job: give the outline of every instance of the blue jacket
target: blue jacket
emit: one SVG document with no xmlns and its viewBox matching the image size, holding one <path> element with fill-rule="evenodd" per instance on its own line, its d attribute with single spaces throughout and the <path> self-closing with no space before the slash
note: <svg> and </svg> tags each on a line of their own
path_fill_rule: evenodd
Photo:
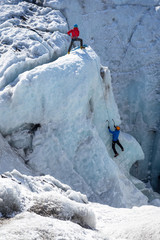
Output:
<svg viewBox="0 0 160 240">
<path fill-rule="evenodd" d="M 120 130 L 115 129 L 117 130 L 114 131 L 111 131 L 109 128 L 109 131 L 112 135 L 113 133 L 113 141 L 117 141 L 119 136 Z"/>
</svg>

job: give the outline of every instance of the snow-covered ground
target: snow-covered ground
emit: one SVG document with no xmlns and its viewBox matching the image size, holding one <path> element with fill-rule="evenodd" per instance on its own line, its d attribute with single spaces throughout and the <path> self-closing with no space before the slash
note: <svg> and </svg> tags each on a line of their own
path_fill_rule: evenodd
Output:
<svg viewBox="0 0 160 240">
<path fill-rule="evenodd" d="M 95 229 L 90 229 L 84 228 L 77 224 L 70 221 L 64 221 L 49 217 L 40 216 L 34 213 L 26 212 L 22 213 L 11 219 L 6 219 L 0 220 L 0 240 L 9 240 L 13 239 L 20 240 L 36 240 L 41 240 L 45 239 L 54 240 L 109 240 L 152 240 L 159 240 L 160 236 L 159 223 L 160 225 L 160 208 L 154 207 L 144 206 L 139 208 L 127 209 L 116 209 L 106 206 L 95 204 L 90 206 L 93 210 L 97 218 L 97 224 Z"/>
<path fill-rule="evenodd" d="M 160 223 L 160 208 L 152 206 L 133 207 L 133 209 L 115 208 L 100 204 L 94 203 L 89 203 L 86 196 L 72 190 L 69 186 L 65 185 L 48 175 L 49 176 L 34 177 L 23 175 L 16 171 L 5 173 L 0 179 L 0 211 L 3 215 L 3 217 L 12 215 L 12 218 L 0 218 L 0 240 L 9 240 L 13 239 L 20 240 L 32 240 L 53 239 L 58 240 L 62 239 L 69 240 L 95 240 L 128 240 L 126 239 L 135 240 L 159 240 L 160 236 L 160 231 L 159 227 Z"/>
<path fill-rule="evenodd" d="M 124 115 L 133 107 L 131 111 L 133 115 L 139 111 L 136 104 L 130 105 L 135 93 L 139 102 L 141 81 L 126 86 L 126 80 L 131 81 L 127 73 L 123 83 L 125 102 L 123 106 L 119 105 L 121 97 L 119 84 L 115 81 L 124 70 L 121 65 L 117 64 L 116 59 L 125 53 L 123 65 L 132 72 L 128 63 L 132 58 L 128 53 L 138 27 L 142 25 L 145 12 L 156 13 L 150 7 L 153 1 L 146 3 L 133 1 L 130 21 L 125 23 L 124 16 L 130 8 L 127 1 L 85 1 L 51 0 L 37 1 L 3 0 L 0 4 L 0 130 L 0 202 L 0 239 L 4 240 L 19 239 L 53 239 L 62 240 L 77 239 L 146 240 L 151 239 L 156 240 L 160 238 L 160 216 L 159 212 L 160 196 L 152 190 L 150 186 L 131 176 L 130 171 L 131 167 L 139 160 L 143 162 L 144 154 L 140 145 L 135 138 L 121 130 L 120 141 L 125 149 L 124 153 L 117 147 L 120 154 L 115 160 L 111 147 L 112 138 L 108 131 L 106 120 L 107 118 L 112 129 L 114 124 L 121 124 L 120 116 L 115 98 L 118 99 L 118 106 L 124 111 L 122 115 L 126 124 L 129 118 Z M 151 81 L 146 80 L 147 94 L 153 91 L 150 97 L 153 106 L 147 103 L 145 109 L 143 104 L 138 103 L 143 116 L 148 111 L 150 116 L 146 115 L 146 123 L 156 124 L 158 109 L 154 96 L 157 80 L 156 67 L 155 76 Z M 84 42 L 90 45 L 83 50 L 79 49 L 71 51 L 70 55 L 66 54 L 71 38 L 66 34 L 69 26 L 75 23 L 79 24 Z M 109 45 L 105 37 L 106 26 L 110 26 L 110 38 L 115 30 L 122 35 L 122 44 L 129 44 L 123 50 L 116 47 L 118 43 L 115 36 L 111 41 L 113 45 Z M 149 168 L 158 172 L 159 165 L 157 161 L 158 157 L 157 144 L 159 140 L 157 135 L 154 145 L 153 163 Z M 138 115 L 137 126 L 142 128 L 139 135 L 144 131 L 142 117 Z M 120 23 L 120 29 L 127 30 L 126 25 L 130 24 L 128 30 L 130 38 L 125 39 L 126 35 L 117 28 Z M 119 90 L 112 91 L 111 74 Z M 98 40 L 92 36 L 96 34 L 95 27 L 100 33 Z M 158 1 L 154 1 L 154 7 L 159 14 Z M 101 61 L 108 64 L 112 71 L 101 65 Z M 139 22 L 138 26 L 132 23 L 135 15 Z M 108 47 L 108 52 L 104 51 L 104 44 L 101 37 Z M 145 153 L 149 142 L 145 141 L 144 146 Z M 138 66 L 135 59 L 131 67 Z M 157 40 L 154 45 L 158 53 Z M 130 120 L 132 125 L 134 116 L 131 116 Z M 149 160 L 143 164 L 147 168 Z M 98 202 L 109 205 L 88 202 L 90 201 Z M 91 47 L 95 48 L 100 58 Z M 139 77 L 146 76 L 147 71 Z M 101 22 L 103 29 L 98 27 Z M 154 122 L 149 120 L 154 116 Z M 109 25 L 108 18 L 113 24 Z M 146 173 L 145 167 L 142 174 Z M 129 95 L 131 102 L 127 100 Z M 159 19 L 158 14 L 155 19 Z M 142 139 L 147 136 L 143 135 Z"/>
</svg>

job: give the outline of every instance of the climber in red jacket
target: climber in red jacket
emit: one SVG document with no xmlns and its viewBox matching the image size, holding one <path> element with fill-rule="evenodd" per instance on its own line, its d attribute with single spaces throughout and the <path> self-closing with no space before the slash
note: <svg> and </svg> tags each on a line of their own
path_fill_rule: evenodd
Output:
<svg viewBox="0 0 160 240">
<path fill-rule="evenodd" d="M 69 54 L 72 47 L 74 41 L 80 41 L 81 46 L 80 47 L 81 49 L 84 48 L 83 45 L 83 40 L 81 38 L 77 38 L 79 37 L 79 31 L 78 26 L 79 25 L 75 24 L 73 29 L 70 30 L 66 33 L 70 36 L 71 33 L 71 39 L 72 37 L 71 43 L 68 50 L 68 54 Z"/>
</svg>

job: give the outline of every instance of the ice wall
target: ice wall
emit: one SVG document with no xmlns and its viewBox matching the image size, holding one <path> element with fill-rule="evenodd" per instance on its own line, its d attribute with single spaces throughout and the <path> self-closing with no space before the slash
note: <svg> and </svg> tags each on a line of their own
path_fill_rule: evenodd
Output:
<svg viewBox="0 0 160 240">
<path fill-rule="evenodd" d="M 24 159 L 14 151 L 8 143 L 3 137 L 0 133 L 0 174 L 7 171 L 11 171 L 16 168 L 18 170 L 22 173 L 31 174 L 33 174 L 33 171 L 26 166 L 25 167 L 24 160 Z"/>
<path fill-rule="evenodd" d="M 145 204 L 147 201 L 143 194 L 139 191 L 136 188 L 128 178 L 127 170 L 121 171 L 112 159 L 113 155 L 111 148 L 111 138 L 106 127 L 105 119 L 115 119 L 117 125 L 120 123 L 118 111 L 113 95 L 109 70 L 101 67 L 99 59 L 95 52 L 89 46 L 84 50 L 76 50 L 65 56 L 61 57 L 54 62 L 42 65 L 20 75 L 13 84 L 5 88 L 0 94 L 0 130 L 19 151 L 28 162 L 30 166 L 41 174 L 50 174 L 62 181 L 70 185 L 75 189 L 87 194 L 90 200 L 95 200 L 115 206 L 130 206 Z M 133 162 L 144 157 L 140 147 L 133 137 L 121 133 L 121 140 L 126 152 L 120 153 L 119 159 L 129 169 Z M 30 124 L 39 124 L 40 126 L 34 133 L 29 131 Z M 27 143 L 26 138 L 32 134 L 32 138 Z M 27 146 L 31 151 L 27 152 Z"/>
<path fill-rule="evenodd" d="M 89 0 L 83 1 L 65 0 L 65 8 L 63 5 L 64 13 L 71 28 L 76 22 L 79 26 L 80 34 L 86 44 L 90 44 L 100 57 L 103 64 L 109 67 L 112 76 L 113 84 L 113 88 L 122 120 L 122 124 L 125 131 L 133 135 L 141 145 L 145 155 L 145 161 L 138 162 L 132 169 L 132 173 L 136 176 L 147 181 L 151 179 L 153 187 L 158 184 L 157 174 L 160 173 L 159 168 L 160 161 L 156 158 L 159 153 L 159 147 L 156 140 L 159 139 L 159 118 L 160 112 L 159 108 L 160 96 L 159 92 L 160 87 L 159 83 L 160 73 L 159 69 L 160 55 L 160 30 L 159 26 L 160 22 L 160 0 L 155 0 L 145 1 L 113 0 L 109 1 Z M 44 1 L 52 7 L 50 0 Z"/>
<path fill-rule="evenodd" d="M 14 44 L 15 49 L 28 48 L 30 58 L 27 65 L 23 64 L 26 56 L 19 58 L 15 75 L 36 66 L 54 59 L 63 54 L 67 49 L 69 42 L 65 34 L 67 30 L 66 18 L 70 28 L 73 27 L 74 23 L 78 23 L 80 30 L 80 35 L 86 43 L 92 46 L 100 57 L 103 64 L 108 66 L 111 71 L 113 82 L 113 88 L 125 131 L 133 135 L 140 143 L 145 154 L 145 161 L 136 163 L 132 168 L 131 172 L 135 176 L 146 181 L 151 181 L 153 187 L 157 190 L 159 170 L 158 149 L 155 145 L 159 136 L 159 73 L 159 34 L 160 4 L 159 0 L 151 0 L 146 2 L 145 0 L 131 2 L 122 0 L 118 1 L 114 0 L 110 1 L 89 0 L 85 1 L 63 0 L 54 1 L 50 0 L 27 0 L 30 4 L 17 0 L 11 1 L 3 0 L 0 4 L 11 4 L 20 3 L 14 14 L 10 13 L 13 18 L 10 19 L 4 27 L 3 33 L 9 32 L 8 27 L 13 31 L 13 26 L 21 24 L 25 22 L 25 27 L 29 26 L 37 31 L 40 36 L 32 32 L 32 37 L 28 36 L 28 30 L 23 29 L 22 33 L 24 40 L 31 41 L 35 46 L 31 48 L 26 47 L 26 44 Z M 1 80 L 4 87 L 5 83 L 4 81 L 7 77 L 7 82 L 13 81 L 10 77 L 13 71 L 12 67 L 7 67 L 13 63 L 14 55 L 5 68 L 5 78 Z M 7 13 L 5 16 L 4 5 L 1 18 L 1 23 L 10 15 L 8 12 L 9 6 L 7 6 Z M 4 42 L 7 47 L 13 46 L 7 37 Z M 42 43 L 44 45 L 43 53 L 39 51 Z M 35 3 L 43 7 L 39 7 L 30 3 Z M 36 61 L 31 58 L 37 57 Z M 19 21 L 17 24 L 17 17 L 19 17 Z M 4 59 L 8 57 L 5 53 Z M 32 42 L 33 38 L 37 42 Z M 61 43 L 57 47 L 57 42 Z M 9 56 L 13 53 L 9 51 Z M 47 15 L 46 19 L 43 15 Z M 54 9 L 57 9 L 57 14 Z"/>
</svg>

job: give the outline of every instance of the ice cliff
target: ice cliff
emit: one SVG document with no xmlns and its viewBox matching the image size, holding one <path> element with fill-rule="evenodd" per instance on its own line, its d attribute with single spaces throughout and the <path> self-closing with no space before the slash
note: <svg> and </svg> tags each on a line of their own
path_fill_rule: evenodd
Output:
<svg viewBox="0 0 160 240">
<path fill-rule="evenodd" d="M 131 170 L 133 175 L 147 182 L 150 182 L 156 191 L 159 191 L 159 174 L 160 170 L 159 157 L 159 116 L 159 22 L 159 0 L 151 0 L 146 2 L 145 0 L 131 2 L 126 0 L 97 1 L 99 0 L 88 1 L 60 0 L 56 1 L 52 0 L 25 0 L 27 1 L 16 0 L 12 1 L 4 0 L 1 3 L 1 33 L 0 54 L 2 54 L 1 60 L 0 86 L 4 87 L 15 79 L 20 73 L 52 60 L 66 53 L 69 43 L 69 39 L 66 34 L 68 27 L 72 27 L 75 22 L 79 25 L 81 36 L 85 42 L 91 46 L 96 52 L 100 56 L 102 64 L 109 66 L 112 75 L 113 89 L 120 113 L 123 129 L 127 132 L 135 137 L 141 145 L 145 155 L 145 161 L 139 161 L 134 164 Z"/>
<path fill-rule="evenodd" d="M 106 127 L 105 119 L 109 120 L 114 119 L 116 124 L 120 124 L 120 120 L 117 108 L 112 91 L 110 74 L 108 68 L 103 68 L 100 64 L 99 58 L 91 48 L 88 47 L 84 50 L 75 50 L 71 54 L 60 57 L 55 61 L 47 64 L 42 65 L 31 70 L 23 73 L 0 93 L 0 130 L 12 147 L 16 148 L 18 152 L 24 160 L 33 169 L 40 174 L 49 174 L 68 184 L 74 189 L 86 193 L 90 200 L 98 201 L 109 204 L 113 206 L 127 206 L 140 205 L 146 203 L 146 198 L 136 188 L 128 178 L 130 166 L 137 160 L 143 159 L 144 156 L 140 146 L 133 137 L 122 133 L 120 139 L 126 151 L 120 154 L 119 161 L 126 165 L 125 171 L 121 172 L 118 167 L 112 159 L 113 155 L 111 148 L 111 138 Z M 31 126 L 39 125 L 33 133 Z"/>
<path fill-rule="evenodd" d="M 159 69 L 160 55 L 160 0 L 111 0 L 107 1 L 103 0 L 92 0 L 82 1 L 66 0 L 64 1 L 59 1 L 59 9 L 63 9 L 64 14 L 68 21 L 69 26 L 72 27 L 75 22 L 78 23 L 81 30 L 81 36 L 96 52 L 100 56 L 102 64 L 108 66 L 111 72 L 112 77 L 113 89 L 122 121 L 123 129 L 127 132 L 135 137 L 141 145 L 145 155 L 145 161 L 140 161 L 135 164 L 132 169 L 132 174 L 137 177 L 151 183 L 153 187 L 156 191 L 160 191 L 160 181 L 159 177 L 160 173 L 159 149 L 160 133 L 159 122 L 160 110 L 159 106 L 160 100 L 160 73 Z M 45 0 L 43 3 L 51 7 L 55 7 L 55 1 Z"/>
<path fill-rule="evenodd" d="M 2 153 L 0 160 L 1 166 L 1 172 L 15 168 L 20 172 L 33 175 L 38 174 L 50 174 L 77 190 L 87 194 L 90 200 L 107 203 L 113 206 L 127 206 L 140 205 L 147 202 L 146 198 L 134 185 L 136 180 L 130 177 L 129 171 L 133 163 L 144 158 L 142 150 L 140 146 L 133 137 L 122 132 L 120 138 L 125 150 L 114 163 L 111 146 L 111 139 L 105 122 L 107 118 L 113 128 L 112 118 L 120 125 L 120 118 L 113 94 L 110 73 L 107 67 L 102 67 L 99 58 L 90 46 L 84 50 L 76 50 L 69 55 L 65 55 L 69 42 L 69 37 L 65 34 L 68 29 L 67 22 L 60 10 L 65 6 L 63 1 L 44 1 L 45 8 L 17 0 L 13 2 L 3 1 L 1 7 L 4 11 L 1 17 L 1 39 L 0 84 L 1 88 L 0 97 L 0 130 L 3 136 L 1 139 L 2 143 L 1 147 Z"/>
</svg>

